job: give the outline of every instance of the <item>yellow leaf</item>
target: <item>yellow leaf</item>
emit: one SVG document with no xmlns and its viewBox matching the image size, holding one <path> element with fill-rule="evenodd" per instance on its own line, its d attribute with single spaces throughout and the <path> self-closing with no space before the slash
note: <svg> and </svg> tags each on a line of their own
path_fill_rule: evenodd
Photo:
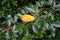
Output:
<svg viewBox="0 0 60 40">
<path fill-rule="evenodd" d="M 27 14 L 24 14 L 21 18 L 23 22 L 30 22 L 35 20 L 35 17 L 31 15 Z"/>
<path fill-rule="evenodd" d="M 16 25 L 13 26 L 13 32 L 16 28 Z"/>
</svg>

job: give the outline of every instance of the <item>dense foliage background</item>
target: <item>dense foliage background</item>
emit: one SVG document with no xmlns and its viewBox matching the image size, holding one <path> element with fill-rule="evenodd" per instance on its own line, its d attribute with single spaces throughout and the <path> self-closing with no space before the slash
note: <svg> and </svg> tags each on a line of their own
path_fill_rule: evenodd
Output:
<svg viewBox="0 0 60 40">
<path fill-rule="evenodd" d="M 0 0 L 0 40 L 60 40 L 60 0 Z M 21 20 L 21 16 L 25 14 L 26 14 L 26 13 L 31 15 L 35 17 L 35 21 L 31 22 L 24 22 Z"/>
</svg>

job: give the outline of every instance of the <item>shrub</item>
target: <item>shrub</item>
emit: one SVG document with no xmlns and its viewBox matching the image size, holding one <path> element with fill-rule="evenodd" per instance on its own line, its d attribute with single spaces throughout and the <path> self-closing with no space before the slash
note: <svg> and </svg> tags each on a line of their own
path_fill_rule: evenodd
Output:
<svg viewBox="0 0 60 40">
<path fill-rule="evenodd" d="M 0 0 L 0 39 L 3 40 L 59 40 L 60 38 L 60 33 L 59 35 L 60 31 L 59 33 L 60 29 L 60 27 L 59 29 L 60 25 L 60 8 L 59 10 L 60 6 L 60 2 L 59 4 L 60 1 L 58 0 Z"/>
</svg>

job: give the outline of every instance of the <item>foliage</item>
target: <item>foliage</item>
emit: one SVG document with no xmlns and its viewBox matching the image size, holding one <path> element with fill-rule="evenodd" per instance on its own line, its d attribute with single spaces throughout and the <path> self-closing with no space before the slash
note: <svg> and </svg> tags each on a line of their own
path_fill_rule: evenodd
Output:
<svg viewBox="0 0 60 40">
<path fill-rule="evenodd" d="M 59 40 L 60 38 L 60 33 L 59 35 L 60 31 L 60 1 L 58 0 L 0 0 L 0 40 L 39 40 L 37 39 L 42 40 Z M 21 19 L 21 18 L 24 14 L 28 14 L 34 16 L 35 20 L 32 22 L 23 22 Z"/>
</svg>

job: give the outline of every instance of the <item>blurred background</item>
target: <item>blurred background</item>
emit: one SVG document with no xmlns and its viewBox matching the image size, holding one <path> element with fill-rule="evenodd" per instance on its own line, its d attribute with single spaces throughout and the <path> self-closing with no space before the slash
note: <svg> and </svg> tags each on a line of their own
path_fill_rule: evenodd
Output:
<svg viewBox="0 0 60 40">
<path fill-rule="evenodd" d="M 0 0 L 0 40 L 60 40 L 60 0 Z M 34 17 L 36 19 L 34 21 L 30 22 L 25 22 L 22 20 L 21 19 L 22 16 L 24 16 L 24 14 L 28 14 Z"/>
</svg>

